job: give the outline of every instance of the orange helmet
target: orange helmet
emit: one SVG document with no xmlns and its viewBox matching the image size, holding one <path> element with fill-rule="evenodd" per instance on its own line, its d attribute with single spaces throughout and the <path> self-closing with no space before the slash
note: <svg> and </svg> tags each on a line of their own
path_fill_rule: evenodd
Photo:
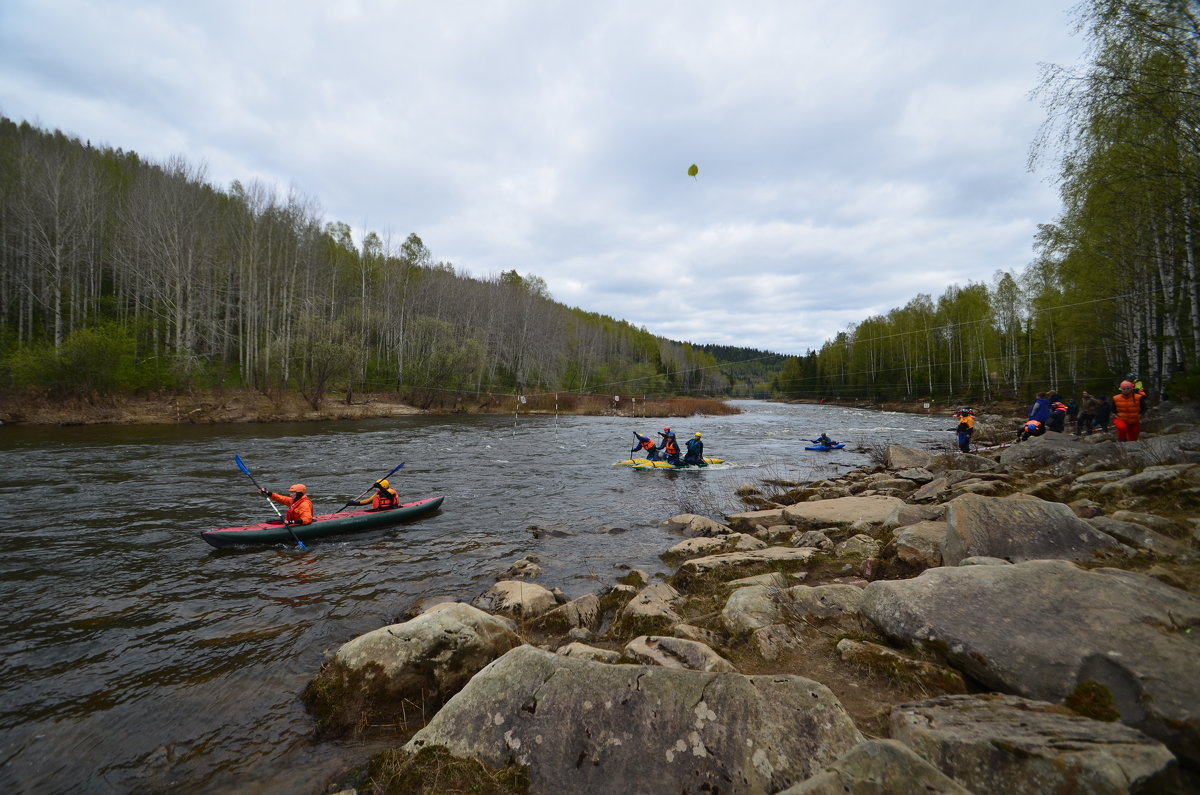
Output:
<svg viewBox="0 0 1200 795">
<path fill-rule="evenodd" d="M 297 483 L 289 487 L 288 492 L 298 492 L 302 494 L 307 494 L 307 487 L 303 484 Z"/>
</svg>

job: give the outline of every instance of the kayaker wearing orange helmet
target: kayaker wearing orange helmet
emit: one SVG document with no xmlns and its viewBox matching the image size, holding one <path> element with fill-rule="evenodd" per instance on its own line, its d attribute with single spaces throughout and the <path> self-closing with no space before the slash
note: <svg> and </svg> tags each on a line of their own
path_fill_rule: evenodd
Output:
<svg viewBox="0 0 1200 795">
<path fill-rule="evenodd" d="M 1116 411 L 1114 422 L 1118 432 L 1118 441 L 1138 441 L 1140 434 L 1140 423 L 1143 406 L 1144 392 L 1138 391 L 1135 383 L 1126 379 L 1120 383 L 1120 392 L 1112 397 L 1112 401 Z"/>
<path fill-rule="evenodd" d="M 311 524 L 313 520 L 314 508 L 311 498 L 307 494 L 307 487 L 303 484 L 298 483 L 288 487 L 289 495 L 283 495 L 268 491 L 264 488 L 260 488 L 260 493 L 272 500 L 289 507 L 284 518 L 287 524 Z"/>
<path fill-rule="evenodd" d="M 400 504 L 400 499 L 398 493 L 394 489 L 390 487 L 390 483 L 386 478 L 374 484 L 376 491 L 370 498 L 364 498 L 351 504 L 364 505 L 371 504 L 371 510 L 377 510 L 394 508 Z"/>
</svg>

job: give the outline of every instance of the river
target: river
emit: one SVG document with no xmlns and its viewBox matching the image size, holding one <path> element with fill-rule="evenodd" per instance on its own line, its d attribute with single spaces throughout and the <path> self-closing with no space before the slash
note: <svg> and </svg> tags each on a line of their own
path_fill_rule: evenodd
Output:
<svg viewBox="0 0 1200 795">
<path fill-rule="evenodd" d="M 0 597 L 0 790 L 7 792 L 315 792 L 347 765 L 358 765 L 375 747 L 363 742 L 312 742 L 312 723 L 298 698 L 329 653 L 358 635 L 394 621 L 418 601 L 438 596 L 469 600 L 484 592 L 517 558 L 535 555 L 546 572 L 538 581 L 577 597 L 617 581 L 626 566 L 667 572 L 658 555 L 677 540 L 660 526 L 663 519 L 683 511 L 713 515 L 744 509 L 732 497 L 738 485 L 771 479 L 812 480 L 870 463 L 862 447 L 889 441 L 950 449 L 950 417 L 870 412 L 839 407 L 742 401 L 740 415 L 663 420 L 566 416 L 416 416 L 362 421 L 206 426 L 0 427 Z M 279 492 L 297 480 L 307 485 L 320 513 L 337 507 L 403 460 L 393 482 L 403 498 L 447 495 L 441 512 L 413 523 L 310 544 L 307 553 L 286 545 L 245 550 L 213 550 L 198 535 L 202 529 L 251 523 L 274 515 L 233 460 L 239 454 L 260 483 Z M 731 463 L 698 471 L 635 471 L 610 464 L 629 455 L 635 430 L 654 437 L 663 424 L 673 425 L 682 440 L 701 430 L 707 454 Z M 830 453 L 805 452 L 802 445 L 824 430 L 848 448 Z"/>
</svg>

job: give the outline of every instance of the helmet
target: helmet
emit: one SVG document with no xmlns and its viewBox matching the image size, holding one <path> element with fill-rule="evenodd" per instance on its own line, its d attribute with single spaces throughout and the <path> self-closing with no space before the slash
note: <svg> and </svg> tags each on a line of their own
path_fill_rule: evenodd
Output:
<svg viewBox="0 0 1200 795">
<path fill-rule="evenodd" d="M 1133 372 L 1128 372 L 1125 378 L 1128 380 L 1133 380 L 1137 378 L 1137 374 Z"/>
<path fill-rule="evenodd" d="M 670 432 L 671 430 L 672 429 L 668 426 L 664 426 L 663 431 L 666 432 Z"/>
<path fill-rule="evenodd" d="M 700 432 L 696 432 L 695 435 L 695 437 L 699 438 L 703 436 L 702 435 Z"/>
<path fill-rule="evenodd" d="M 376 483 L 376 486 L 386 490 L 390 487 L 390 482 L 386 479 L 382 479 Z"/>
<path fill-rule="evenodd" d="M 303 484 L 297 483 L 289 487 L 288 492 L 298 492 L 302 494 L 307 494 L 307 487 Z"/>
<path fill-rule="evenodd" d="M 1126 380 L 1120 383 L 1120 389 L 1133 388 L 1136 386 L 1132 381 Z"/>
</svg>

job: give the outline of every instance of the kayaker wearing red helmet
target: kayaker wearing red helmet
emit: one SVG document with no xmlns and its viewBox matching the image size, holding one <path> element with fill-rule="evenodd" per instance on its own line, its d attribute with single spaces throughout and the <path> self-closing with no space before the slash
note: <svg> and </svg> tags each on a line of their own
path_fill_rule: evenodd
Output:
<svg viewBox="0 0 1200 795">
<path fill-rule="evenodd" d="M 288 487 L 289 495 L 283 495 L 268 491 L 264 488 L 260 488 L 260 493 L 274 501 L 289 507 L 284 517 L 287 524 L 300 524 L 307 525 L 313 522 L 314 507 L 311 499 L 307 494 L 307 487 L 303 484 L 298 483 Z"/>
</svg>

